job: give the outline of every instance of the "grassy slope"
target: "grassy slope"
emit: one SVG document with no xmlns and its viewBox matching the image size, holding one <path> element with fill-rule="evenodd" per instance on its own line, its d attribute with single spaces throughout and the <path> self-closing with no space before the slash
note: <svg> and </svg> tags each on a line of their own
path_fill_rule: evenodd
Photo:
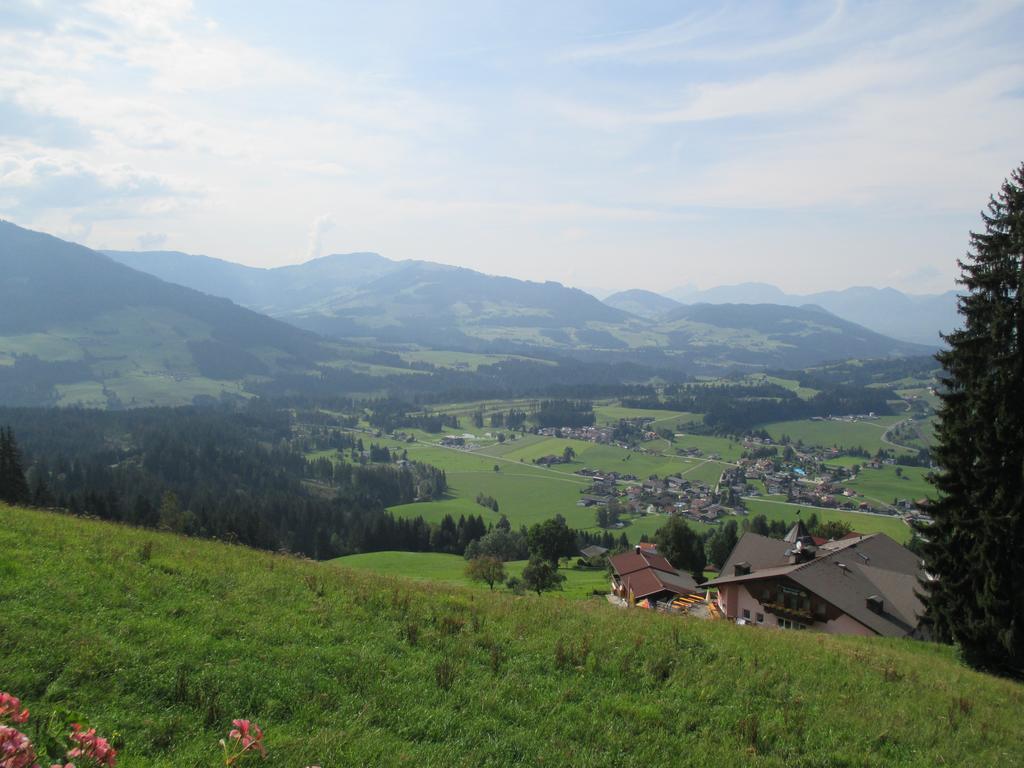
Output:
<svg viewBox="0 0 1024 768">
<path fill-rule="evenodd" d="M 38 719 L 59 707 L 117 737 L 126 767 L 214 765 L 216 741 L 232 717 L 251 716 L 267 729 L 271 766 L 416 765 L 472 766 L 526 764 L 603 766 L 712 765 L 784 766 L 1011 765 L 1020 760 L 1024 687 L 965 670 L 949 648 L 912 643 L 757 630 L 615 609 L 598 601 L 520 598 L 370 575 L 245 549 L 38 512 L 0 508 L 1 688 L 19 693 Z M 450 689 L 437 685 L 451 669 Z M 150 560 L 141 554 L 147 541 L 153 543 Z"/>
</svg>

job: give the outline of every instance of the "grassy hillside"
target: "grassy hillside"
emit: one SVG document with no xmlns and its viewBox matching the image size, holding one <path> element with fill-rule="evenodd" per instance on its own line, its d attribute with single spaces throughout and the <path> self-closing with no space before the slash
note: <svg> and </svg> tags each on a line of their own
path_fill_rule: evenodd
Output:
<svg viewBox="0 0 1024 768">
<path fill-rule="evenodd" d="M 385 577 L 226 545 L 0 506 L 0 652 L 0 688 L 20 695 L 39 721 L 53 713 L 90 723 L 116 740 L 124 767 L 215 765 L 217 741 L 234 717 L 252 717 L 266 729 L 270 766 L 419 765 L 651 766 L 656 765 L 847 766 L 1019 765 L 1024 687 L 964 669 L 949 647 L 758 630 L 615 609 L 600 601 L 522 598 Z"/>
</svg>

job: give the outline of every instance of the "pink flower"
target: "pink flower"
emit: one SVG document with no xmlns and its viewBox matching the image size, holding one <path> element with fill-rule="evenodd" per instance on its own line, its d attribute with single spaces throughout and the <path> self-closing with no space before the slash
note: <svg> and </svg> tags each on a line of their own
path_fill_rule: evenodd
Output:
<svg viewBox="0 0 1024 768">
<path fill-rule="evenodd" d="M 0 725 L 0 768 L 37 768 L 35 751 L 28 737 L 10 726 Z"/>
<path fill-rule="evenodd" d="M 251 748 L 258 750 L 262 756 L 266 757 L 266 751 L 263 742 L 263 733 L 258 725 L 246 719 L 236 719 L 231 722 L 234 727 L 229 733 L 229 738 L 237 741 L 241 744 L 243 752 Z"/>
<path fill-rule="evenodd" d="M 25 723 L 29 717 L 29 711 L 27 708 L 20 711 L 21 703 L 17 697 L 5 692 L 0 692 L 0 721 L 7 719 L 14 723 Z"/>
<path fill-rule="evenodd" d="M 84 732 L 79 724 L 72 724 L 72 732 L 68 738 L 76 745 L 67 753 L 69 758 L 82 757 L 92 761 L 101 768 L 112 768 L 116 763 L 116 752 L 105 738 L 97 736 L 94 727 Z"/>
</svg>

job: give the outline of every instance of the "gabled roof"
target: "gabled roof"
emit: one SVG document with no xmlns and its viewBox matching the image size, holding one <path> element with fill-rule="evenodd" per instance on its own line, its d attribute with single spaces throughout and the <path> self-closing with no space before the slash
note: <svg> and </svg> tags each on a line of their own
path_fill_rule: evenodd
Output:
<svg viewBox="0 0 1024 768">
<path fill-rule="evenodd" d="M 816 558 L 800 563 L 792 563 L 786 553 L 791 544 L 747 532 L 739 541 L 723 567 L 721 576 L 709 582 L 707 586 L 754 582 L 762 579 L 784 577 L 802 586 L 880 635 L 891 636 L 906 636 L 918 626 L 924 608 L 917 596 L 918 580 L 924 575 L 919 558 L 883 533 L 841 539 L 819 546 Z M 878 596 L 882 601 L 881 613 L 868 608 L 868 598 Z M 735 563 L 750 563 L 750 573 L 735 575 Z"/>
<path fill-rule="evenodd" d="M 597 545 L 589 545 L 581 550 L 581 553 L 584 557 L 589 558 L 599 557 L 608 552 L 608 549 Z"/>
<path fill-rule="evenodd" d="M 628 574 L 622 577 L 622 584 L 627 591 L 632 591 L 634 598 L 638 600 L 657 593 L 666 591 L 676 594 L 685 594 L 700 593 L 700 589 L 688 574 L 669 573 L 652 568 L 646 568 Z"/>
<path fill-rule="evenodd" d="M 647 568 L 652 568 L 675 575 L 676 570 L 667 559 L 662 556 L 641 551 L 640 553 L 628 552 L 611 557 L 610 562 L 617 575 L 622 576 Z"/>
</svg>

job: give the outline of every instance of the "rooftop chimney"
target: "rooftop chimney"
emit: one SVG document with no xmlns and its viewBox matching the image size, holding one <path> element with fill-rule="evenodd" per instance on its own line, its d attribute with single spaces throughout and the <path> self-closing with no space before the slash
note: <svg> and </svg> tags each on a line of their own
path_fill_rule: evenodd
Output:
<svg viewBox="0 0 1024 768">
<path fill-rule="evenodd" d="M 870 610 L 878 614 L 884 613 L 884 602 L 882 597 L 878 595 L 872 595 L 866 598 L 866 607 Z"/>
<path fill-rule="evenodd" d="M 751 573 L 751 567 L 750 563 L 746 562 L 742 562 L 734 564 L 734 575 L 737 576 L 747 575 Z"/>
<path fill-rule="evenodd" d="M 641 547 L 638 545 L 636 545 L 635 548 L 635 553 L 639 555 L 641 552 Z"/>
</svg>

